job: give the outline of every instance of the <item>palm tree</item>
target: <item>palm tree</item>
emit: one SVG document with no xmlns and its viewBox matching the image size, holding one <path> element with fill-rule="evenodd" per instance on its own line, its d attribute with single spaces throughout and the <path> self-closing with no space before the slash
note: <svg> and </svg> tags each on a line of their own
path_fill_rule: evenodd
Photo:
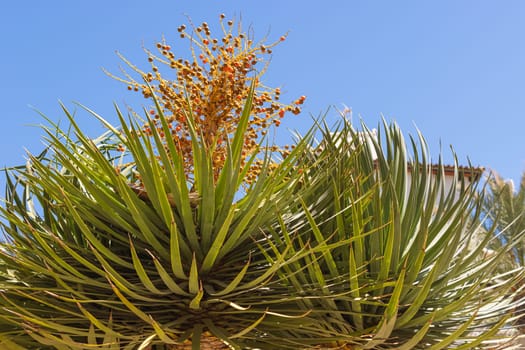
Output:
<svg viewBox="0 0 525 350">
<path fill-rule="evenodd" d="M 488 191 L 484 205 L 486 212 L 490 219 L 490 223 L 497 222 L 497 231 L 500 237 L 496 244 L 505 244 L 508 242 L 517 242 L 511 252 L 511 260 L 513 264 L 520 266 L 525 266 L 525 243 L 519 239 L 521 232 L 525 230 L 525 173 L 522 174 L 521 180 L 518 188 L 515 188 L 513 181 L 504 179 L 494 171 L 488 179 Z"/>
<path fill-rule="evenodd" d="M 488 218 L 486 226 L 493 225 L 494 229 L 497 234 L 497 238 L 492 243 L 489 251 L 493 251 L 498 249 L 502 246 L 513 246 L 502 265 L 508 270 L 512 268 L 523 269 L 525 266 L 525 242 L 522 237 L 525 230 L 525 173 L 522 174 L 521 180 L 518 188 L 516 189 L 512 180 L 505 180 L 496 172 L 493 171 L 487 182 L 488 188 L 484 203 L 484 210 Z M 515 324 L 523 333 L 525 321 L 520 315 L 524 310 L 518 306 L 516 312 L 518 319 Z M 516 297 L 516 301 L 525 299 L 525 292 L 521 291 Z M 519 289 L 524 289 L 523 281 L 514 288 Z"/>
<path fill-rule="evenodd" d="M 263 87 L 256 72 L 246 68 L 257 63 L 257 55 L 271 50 L 271 45 L 244 46 L 247 35 L 224 35 L 224 46 L 217 47 L 205 23 L 190 36 L 180 27 L 181 36 L 199 41 L 203 56 L 195 55 L 210 71 L 195 63 L 174 60 L 170 46 L 159 43 L 160 58 L 148 52 L 152 74 L 135 69 L 145 81 L 139 83 L 127 75 L 124 80 L 132 90 L 140 91 L 154 106 L 141 117 L 135 113 L 126 118 L 117 107 L 118 127 L 90 111 L 108 130 L 97 139 L 88 138 L 64 106 L 71 128 L 44 127 L 48 149 L 38 156 L 29 155 L 28 164 L 8 171 L 2 226 L 8 240 L 0 245 L 0 343 L 4 349 L 284 349 L 333 348 L 362 349 L 385 348 L 491 348 L 517 305 L 512 287 L 521 277 L 521 271 L 497 272 L 497 266 L 513 247 L 501 245 L 492 256 L 480 261 L 484 249 L 490 245 L 495 232 L 482 230 L 478 219 L 483 201 L 474 185 L 462 182 L 458 168 L 452 191 L 445 186 L 443 165 L 434 177 L 423 136 L 411 140 L 408 148 L 397 125 L 383 122 L 377 140 L 363 124 L 359 132 L 345 119 L 331 129 L 320 121 L 290 149 L 264 146 L 263 139 L 269 126 L 278 124 L 284 112 L 298 113 L 303 96 L 287 106 L 278 102 L 280 91 Z M 154 62 L 165 63 L 180 73 L 175 81 L 164 80 Z M 473 249 L 470 242 L 481 235 L 481 243 Z"/>
</svg>

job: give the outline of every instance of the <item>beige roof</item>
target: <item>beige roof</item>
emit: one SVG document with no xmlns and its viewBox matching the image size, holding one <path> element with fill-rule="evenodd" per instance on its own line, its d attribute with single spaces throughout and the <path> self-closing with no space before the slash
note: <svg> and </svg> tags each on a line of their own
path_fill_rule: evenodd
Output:
<svg viewBox="0 0 525 350">
<path fill-rule="evenodd" d="M 481 167 L 462 166 L 446 165 L 442 166 L 445 176 L 453 176 L 457 170 L 459 177 L 464 177 L 470 181 L 475 181 L 479 179 L 485 170 L 485 168 Z M 436 164 L 431 164 L 431 170 L 433 174 L 437 174 L 440 170 L 440 166 Z M 408 164 L 408 171 L 410 172 L 412 168 L 412 164 Z"/>
</svg>

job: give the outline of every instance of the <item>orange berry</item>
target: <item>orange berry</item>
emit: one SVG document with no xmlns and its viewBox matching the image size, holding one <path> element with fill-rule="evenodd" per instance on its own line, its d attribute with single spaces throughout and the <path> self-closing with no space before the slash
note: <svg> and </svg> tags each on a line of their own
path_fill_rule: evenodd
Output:
<svg viewBox="0 0 525 350">
<path fill-rule="evenodd" d="M 222 66 L 222 71 L 225 72 L 229 72 L 229 73 L 233 72 L 233 68 L 230 66 L 226 64 Z"/>
</svg>

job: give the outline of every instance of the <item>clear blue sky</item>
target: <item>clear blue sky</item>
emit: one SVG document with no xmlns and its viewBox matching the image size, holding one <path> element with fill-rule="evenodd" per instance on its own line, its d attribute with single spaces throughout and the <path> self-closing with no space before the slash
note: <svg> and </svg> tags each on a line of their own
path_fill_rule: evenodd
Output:
<svg viewBox="0 0 525 350">
<path fill-rule="evenodd" d="M 53 120 L 63 119 L 58 100 L 74 109 L 73 101 L 79 101 L 111 120 L 116 120 L 112 104 L 140 106 L 144 101 L 104 74 L 101 67 L 117 73 L 120 62 L 114 51 L 119 50 L 134 62 L 146 62 L 141 45 L 151 48 L 164 35 L 176 50 L 186 50 L 187 46 L 177 39 L 176 27 L 190 16 L 194 22 L 216 24 L 220 13 L 241 18 L 245 25 L 252 25 L 256 38 L 268 33 L 274 39 L 289 31 L 289 38 L 276 49 L 266 80 L 271 85 L 280 86 L 289 100 L 301 95 L 309 96 L 302 117 L 288 117 L 288 127 L 302 130 L 311 123 L 310 114 L 316 116 L 333 106 L 341 108 L 343 103 L 352 108 L 355 122 L 360 117 L 371 127 L 376 126 L 383 114 L 387 120 L 396 120 L 406 133 L 415 133 L 417 126 L 427 138 L 433 155 L 437 155 L 441 144 L 445 155 L 452 144 L 463 164 L 469 157 L 473 164 L 497 170 L 504 176 L 517 180 L 525 166 L 525 0 L 489 1 L 479 0 L 401 1 L 346 0 L 304 1 L 198 0 L 24 1 L 4 2 L 0 16 L 1 74 L 0 95 L 2 134 L 0 145 L 0 166 L 18 164 L 24 160 L 24 147 L 37 154 L 42 148 L 41 130 L 27 125 L 41 123 L 42 119 L 30 106 L 40 110 Z M 85 113 L 78 112 L 78 122 L 94 137 L 100 130 L 99 125 Z M 333 109 L 328 120 L 337 120 Z M 278 133 L 287 135 L 286 128 L 281 128 Z"/>
</svg>

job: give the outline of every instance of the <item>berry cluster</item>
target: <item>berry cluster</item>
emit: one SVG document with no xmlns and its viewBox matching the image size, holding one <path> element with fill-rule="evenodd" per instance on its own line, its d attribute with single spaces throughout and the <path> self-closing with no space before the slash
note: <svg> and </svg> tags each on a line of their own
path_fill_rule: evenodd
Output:
<svg viewBox="0 0 525 350">
<path fill-rule="evenodd" d="M 140 92 L 147 100 L 155 96 L 163 108 L 162 117 L 166 118 L 171 131 L 171 136 L 161 133 L 161 137 L 172 137 L 186 162 L 185 167 L 187 177 L 191 178 L 193 160 L 190 134 L 186 118 L 191 115 L 197 132 L 201 137 L 200 142 L 212 153 L 215 176 L 217 177 L 223 167 L 227 151 L 227 141 L 232 139 L 239 121 L 246 100 L 250 92 L 250 84 L 255 83 L 255 90 L 248 128 L 244 138 L 243 163 L 256 152 L 260 151 L 260 140 L 272 126 L 278 127 L 286 113 L 299 114 L 305 99 L 305 95 L 286 105 L 280 102 L 281 89 L 264 86 L 261 82 L 261 77 L 266 70 L 272 50 L 278 43 L 285 40 L 285 36 L 270 44 L 265 45 L 264 40 L 256 43 L 243 31 L 240 24 L 234 32 L 234 20 L 225 21 L 225 15 L 220 15 L 220 22 L 222 30 L 221 38 L 213 37 L 208 23 L 203 23 L 199 26 L 191 25 L 192 31 L 188 32 L 184 24 L 177 29 L 181 38 L 190 41 L 191 59 L 178 58 L 165 40 L 156 44 L 158 53 L 146 50 L 152 71 L 145 72 L 124 59 L 128 66 L 141 76 L 140 82 L 126 73 L 126 78 L 116 78 L 128 85 L 129 90 Z M 261 161 L 255 161 L 246 174 L 245 182 L 250 183 L 255 180 L 260 169 Z M 176 73 L 171 80 L 161 73 L 160 66 L 166 66 Z M 150 112 L 161 130 L 159 115 L 153 108 Z M 152 132 L 146 124 L 143 130 L 146 135 Z"/>
</svg>

